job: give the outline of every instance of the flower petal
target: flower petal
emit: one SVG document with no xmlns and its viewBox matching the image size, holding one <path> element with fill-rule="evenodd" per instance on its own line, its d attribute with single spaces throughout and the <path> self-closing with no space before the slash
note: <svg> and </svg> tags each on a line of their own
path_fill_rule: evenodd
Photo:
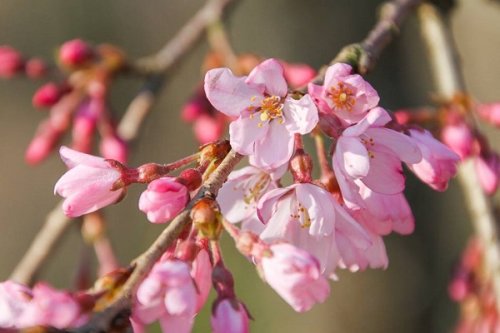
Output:
<svg viewBox="0 0 500 333">
<path fill-rule="evenodd" d="M 266 133 L 270 130 L 270 126 L 266 123 L 259 125 L 260 121 L 259 117 L 248 117 L 240 116 L 237 120 L 233 121 L 230 125 L 229 131 L 230 135 L 230 142 L 233 149 L 243 155 L 249 155 L 255 153 L 255 146 L 256 142 L 266 136 Z"/>
<path fill-rule="evenodd" d="M 300 100 L 296 100 L 290 97 L 287 98 L 284 105 L 285 120 L 285 125 L 290 132 L 304 135 L 312 131 L 319 122 L 318 111 L 310 95 L 305 94 Z"/>
<path fill-rule="evenodd" d="M 418 146 L 411 138 L 403 134 L 393 130 L 386 128 L 371 128 L 366 131 L 366 135 L 370 136 L 374 141 L 376 145 L 382 145 L 386 147 L 396 154 L 403 162 L 410 163 L 418 163 L 422 159 L 422 155 Z"/>
<path fill-rule="evenodd" d="M 366 147 L 360 142 L 358 138 L 348 137 L 341 136 L 337 143 L 335 154 L 337 159 L 344 162 L 341 164 L 348 175 L 353 178 L 358 178 L 366 176 L 368 174 L 370 166 L 370 159 Z"/>
<path fill-rule="evenodd" d="M 287 163 L 293 154 L 293 149 L 294 145 L 293 134 L 289 132 L 283 124 L 279 124 L 276 120 L 269 123 L 269 129 L 266 135 L 259 141 L 255 142 L 255 154 L 253 160 L 252 160 L 257 167 L 267 170 L 271 169 L 275 169 Z"/>
<path fill-rule="evenodd" d="M 275 59 L 268 59 L 257 66 L 253 69 L 246 80 L 247 84 L 258 85 L 264 85 L 266 92 L 270 95 L 278 96 L 283 97 L 287 94 L 288 90 L 287 84 L 284 75 L 284 71 L 282 65 Z"/>
<path fill-rule="evenodd" d="M 254 106 L 259 106 L 263 98 L 264 85 L 253 85 L 247 84 L 244 77 L 235 77 L 230 70 L 226 68 L 218 68 L 210 70 L 206 73 L 204 86 L 206 95 L 211 104 L 219 111 L 229 116 L 234 117 L 238 116 L 249 107 Z"/>
</svg>

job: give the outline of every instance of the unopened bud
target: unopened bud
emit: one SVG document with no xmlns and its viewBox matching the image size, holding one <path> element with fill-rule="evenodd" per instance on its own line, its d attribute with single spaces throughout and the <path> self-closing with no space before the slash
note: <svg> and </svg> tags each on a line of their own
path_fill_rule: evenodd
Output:
<svg viewBox="0 0 500 333">
<path fill-rule="evenodd" d="M 44 77 L 47 73 L 47 65 L 44 60 L 37 58 L 31 58 L 26 62 L 25 67 L 25 72 L 28 77 L 32 79 L 38 79 Z"/>
<path fill-rule="evenodd" d="M 201 186 L 202 179 L 202 175 L 201 174 L 198 170 L 191 168 L 190 168 L 183 171 L 182 171 L 177 180 L 179 182 L 187 187 L 189 191 L 193 191 Z"/>
<path fill-rule="evenodd" d="M 203 198 L 196 203 L 193 207 L 191 211 L 191 217 L 193 224 L 199 231 L 203 236 L 209 239 L 214 240 L 218 239 L 222 230 L 222 226 L 221 219 L 222 217 L 217 204 L 213 199 Z"/>
<path fill-rule="evenodd" d="M 205 144 L 220 139 L 224 132 L 225 122 L 223 115 L 219 113 L 213 116 L 204 114 L 198 117 L 195 121 L 193 129 L 196 138 L 201 144 Z"/>
<path fill-rule="evenodd" d="M 23 66 L 23 60 L 21 54 L 16 50 L 8 46 L 0 46 L 0 78 L 10 78 L 17 74 L 21 70 Z"/>
<path fill-rule="evenodd" d="M 302 149 L 297 149 L 294 155 L 290 161 L 289 168 L 295 181 L 296 182 L 303 183 L 312 182 L 311 174 L 313 166 L 311 156 Z"/>
<path fill-rule="evenodd" d="M 61 63 L 63 65 L 71 68 L 83 65 L 93 57 L 93 52 L 91 48 L 87 43 L 80 39 L 75 39 L 66 42 L 62 45 L 59 51 L 59 60 Z"/>
<path fill-rule="evenodd" d="M 32 103 L 34 107 L 41 108 L 46 107 L 50 107 L 56 104 L 60 100 L 61 94 L 61 89 L 54 83 L 47 83 L 40 87 L 35 93 L 32 99 Z"/>
<path fill-rule="evenodd" d="M 224 140 L 204 145 L 200 148 L 200 154 L 199 165 L 207 165 L 214 160 L 218 161 L 222 161 L 229 152 L 231 148 L 228 140 Z"/>
<path fill-rule="evenodd" d="M 114 135 L 110 135 L 105 137 L 101 140 L 100 147 L 100 151 L 102 156 L 109 159 L 113 159 L 118 161 L 122 163 L 126 163 L 128 156 L 128 147 L 126 143 L 118 137 Z"/>
</svg>

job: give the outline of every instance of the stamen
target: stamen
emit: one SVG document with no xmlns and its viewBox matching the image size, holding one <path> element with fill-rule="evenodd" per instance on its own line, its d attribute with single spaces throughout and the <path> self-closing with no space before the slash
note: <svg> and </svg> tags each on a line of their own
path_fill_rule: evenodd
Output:
<svg viewBox="0 0 500 333">
<path fill-rule="evenodd" d="M 339 82 L 336 87 L 331 86 L 327 94 L 330 98 L 336 108 L 344 110 L 351 112 L 356 102 L 356 98 L 355 98 L 353 90 L 345 86 L 344 82 Z"/>
</svg>

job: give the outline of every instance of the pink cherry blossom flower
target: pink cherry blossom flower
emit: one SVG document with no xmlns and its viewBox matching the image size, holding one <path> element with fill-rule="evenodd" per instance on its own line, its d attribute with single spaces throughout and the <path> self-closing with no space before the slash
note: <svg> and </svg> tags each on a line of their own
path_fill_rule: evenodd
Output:
<svg viewBox="0 0 500 333">
<path fill-rule="evenodd" d="M 80 39 L 75 39 L 66 42 L 62 45 L 59 51 L 59 59 L 62 64 L 69 67 L 78 66 L 82 65 L 93 57 L 93 52 L 90 46 L 84 41 Z"/>
<path fill-rule="evenodd" d="M 108 162 L 102 158 L 78 152 L 63 146 L 60 150 L 60 154 L 62 159 L 69 169 L 58 181 L 55 186 L 54 192 L 65 198 L 62 208 L 67 216 L 72 217 L 80 216 L 97 210 L 103 207 L 111 204 L 117 202 L 124 193 L 124 189 L 113 190 L 113 186 L 121 177 L 121 173 Z"/>
<path fill-rule="evenodd" d="M 264 277 L 267 283 L 297 312 L 304 312 L 310 310 L 314 304 L 324 302 L 330 293 L 330 288 L 327 280 L 322 276 L 319 261 L 307 252 L 287 243 L 278 243 L 271 246 L 272 256 L 263 256 L 260 263 Z"/>
<path fill-rule="evenodd" d="M 175 177 L 162 177 L 151 182 L 148 187 L 141 195 L 139 201 L 139 209 L 147 214 L 148 220 L 153 223 L 165 223 L 177 215 L 186 205 L 189 199 L 189 192 L 186 186 L 176 181 Z"/>
<path fill-rule="evenodd" d="M 287 63 L 283 61 L 280 63 L 283 65 L 285 78 L 289 85 L 294 88 L 298 88 L 305 85 L 313 79 L 317 74 L 315 69 L 310 66 L 306 64 L 294 63 Z"/>
<path fill-rule="evenodd" d="M 116 135 L 110 135 L 103 137 L 100 143 L 100 151 L 103 157 L 119 161 L 121 163 L 126 163 L 128 157 L 128 153 L 129 153 L 127 144 L 121 138 Z"/>
<path fill-rule="evenodd" d="M 190 332 L 192 327 L 197 305 L 197 291 L 191 275 L 189 265 L 185 262 L 178 260 L 166 260 L 156 263 L 151 272 L 140 285 L 136 295 L 137 299 L 133 309 L 133 320 L 137 326 L 151 323 L 157 320 L 159 320 L 163 332 Z"/>
<path fill-rule="evenodd" d="M 321 111 L 324 113 L 333 113 L 348 123 L 355 123 L 362 119 L 365 115 L 367 111 L 378 105 L 379 97 L 377 93 L 370 84 L 357 74 L 352 74 L 352 66 L 342 63 L 338 63 L 329 67 L 326 72 L 323 86 L 318 86 L 313 84 L 309 84 L 309 93 L 316 98 Z"/>
<path fill-rule="evenodd" d="M 495 126 L 500 127 L 500 102 L 497 102 L 493 103 L 481 104 L 476 107 L 476 111 L 478 112 L 481 117 L 490 123 Z"/>
<path fill-rule="evenodd" d="M 408 167 L 424 182 L 437 191 L 442 191 L 446 190 L 449 180 L 457 173 L 457 164 L 460 159 L 460 157 L 443 144 L 434 138 L 431 133 L 425 130 L 421 131 L 410 128 L 409 133 L 410 136 L 418 146 L 422 154 L 422 159 L 420 162 L 413 164 L 408 164 Z"/>
<path fill-rule="evenodd" d="M 458 154 L 462 160 L 467 158 L 471 156 L 473 149 L 474 140 L 474 136 L 470 127 L 464 122 L 459 122 L 457 123 L 451 123 L 444 126 L 441 132 L 441 138 L 444 143 L 451 148 L 454 152 Z"/>
<path fill-rule="evenodd" d="M 207 299 L 212 286 L 211 282 L 212 266 L 207 250 L 203 249 L 200 250 L 192 264 L 191 270 L 191 274 L 196 284 L 196 288 L 198 292 L 197 301 L 196 312 L 200 311 Z"/>
<path fill-rule="evenodd" d="M 82 325 L 86 317 L 82 312 L 80 305 L 72 295 L 66 292 L 56 290 L 44 283 L 39 283 L 32 289 L 32 299 L 18 319 L 18 325 L 21 327 L 44 326 L 52 326 L 60 329 Z"/>
<path fill-rule="evenodd" d="M 338 139 L 332 163 L 334 171 L 346 204 L 354 208 L 359 207 L 360 203 L 358 191 L 360 182 L 375 192 L 386 194 L 395 194 L 403 192 L 405 180 L 402 170 L 401 161 L 408 163 L 417 163 L 423 158 L 417 145 L 406 135 L 384 127 L 391 119 L 384 109 L 378 107 L 373 109 L 358 123 L 344 130 L 342 134 Z"/>
<path fill-rule="evenodd" d="M 237 223 L 245 221 L 255 215 L 258 201 L 266 192 L 276 187 L 268 174 L 253 166 L 249 166 L 232 172 L 218 194 L 218 201 L 222 212 L 226 220 L 232 223 Z"/>
<path fill-rule="evenodd" d="M 18 319 L 26 309 L 32 297 L 31 290 L 25 286 L 11 281 L 6 281 L 1 283 L 0 284 L 0 329 L 15 328 L 19 328 Z"/>
<path fill-rule="evenodd" d="M 500 156 L 495 153 L 490 153 L 486 156 L 479 156 L 474 159 L 474 163 L 477 176 L 478 176 L 480 185 L 487 194 L 492 195 L 495 193 L 498 188 L 499 184 L 500 172 Z"/>
<path fill-rule="evenodd" d="M 249 332 L 249 317 L 244 305 L 235 299 L 226 298 L 215 304 L 211 319 L 212 333 L 245 333 Z"/>
<path fill-rule="evenodd" d="M 17 74 L 21 70 L 23 66 L 23 59 L 21 54 L 16 50 L 9 46 L 3 45 L 0 48 L 0 78 L 10 78 Z"/>
<path fill-rule="evenodd" d="M 232 148 L 242 155 L 252 155 L 254 165 L 265 170 L 275 169 L 287 163 L 292 156 L 294 144 L 294 134 L 305 134 L 311 132 L 318 122 L 318 115 L 317 110 L 310 96 L 306 95 L 297 100 L 288 94 L 287 83 L 283 74 L 283 68 L 277 60 L 269 59 L 260 64 L 252 70 L 248 77 L 235 77 L 229 69 L 225 68 L 214 69 L 207 72 L 205 79 L 205 91 L 208 99 L 215 108 L 230 117 L 238 117 L 230 125 L 230 141 Z"/>
<path fill-rule="evenodd" d="M 260 218 L 266 225 L 260 236 L 265 242 L 280 241 L 285 241 L 305 250 L 317 258 L 320 262 L 321 272 L 328 276 L 332 275 L 340 260 L 338 245 L 336 241 L 337 234 L 342 234 L 361 248 L 368 248 L 370 244 L 367 234 L 363 229 L 333 197 L 330 193 L 318 186 L 306 183 L 292 185 L 286 188 L 280 188 L 272 190 L 264 195 L 258 203 L 258 214 Z"/>
</svg>

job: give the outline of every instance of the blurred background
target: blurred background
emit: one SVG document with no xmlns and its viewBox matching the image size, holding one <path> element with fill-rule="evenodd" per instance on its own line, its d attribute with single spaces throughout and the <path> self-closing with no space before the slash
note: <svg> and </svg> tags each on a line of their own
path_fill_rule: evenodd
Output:
<svg viewBox="0 0 500 333">
<path fill-rule="evenodd" d="M 245 302 L 254 318 L 252 332 L 350 332 L 354 333 L 403 332 L 448 332 L 452 330 L 458 311 L 446 294 L 452 265 L 465 245 L 471 229 L 458 186 L 454 181 L 446 193 L 436 193 L 408 176 L 407 195 L 416 217 L 416 232 L 410 236 L 391 235 L 386 242 L 390 264 L 387 270 L 371 270 L 361 273 L 341 272 L 339 282 L 332 283 L 332 294 L 328 301 L 305 314 L 297 314 L 258 278 L 252 266 L 236 253 L 227 239 L 224 248 L 229 268 L 234 272 L 238 296 Z M 1 0 L 0 5 L 0 44 L 12 45 L 24 54 L 51 59 L 58 45 L 69 39 L 80 38 L 95 43 L 109 42 L 121 47 L 132 59 L 153 53 L 168 41 L 204 2 L 200 0 L 140 1 L 56 0 Z M 361 40 L 373 25 L 379 1 L 359 0 L 273 0 L 239 0 L 231 9 L 226 22 L 236 52 L 249 52 L 268 57 L 278 57 L 290 62 L 303 62 L 317 68 L 326 63 L 346 44 Z M 46 116 L 32 107 L 31 96 L 40 83 L 22 79 L 0 80 L 0 254 L 0 280 L 7 279 L 49 212 L 60 199 L 53 196 L 53 185 L 66 169 L 56 154 L 36 168 L 24 163 L 24 152 L 39 122 Z M 186 155 L 197 148 L 189 127 L 180 120 L 179 110 L 202 78 L 200 65 L 208 47 L 203 40 L 182 62 L 170 76 L 152 112 L 144 124 L 140 137 L 133 143 L 130 164 L 136 166 L 151 161 L 166 163 Z M 460 0 L 450 19 L 461 55 L 468 88 L 474 97 L 484 102 L 500 100 L 500 6 L 488 0 Z M 384 53 L 375 70 L 367 78 L 379 92 L 382 106 L 391 109 L 428 105 L 433 88 L 416 20 L 412 17 L 404 24 L 400 37 Z M 133 186 L 122 203 L 105 209 L 110 236 L 121 263 L 125 264 L 142 252 L 161 231 L 164 226 L 152 225 L 136 207 L 143 186 Z M 71 289 L 83 244 L 76 221 L 73 227 L 39 277 L 58 287 Z M 112 87 L 112 111 L 119 118 L 141 84 L 139 80 L 123 77 Z M 209 332 L 210 303 L 196 322 L 195 332 Z M 498 147 L 498 135 L 490 141 Z"/>
</svg>

